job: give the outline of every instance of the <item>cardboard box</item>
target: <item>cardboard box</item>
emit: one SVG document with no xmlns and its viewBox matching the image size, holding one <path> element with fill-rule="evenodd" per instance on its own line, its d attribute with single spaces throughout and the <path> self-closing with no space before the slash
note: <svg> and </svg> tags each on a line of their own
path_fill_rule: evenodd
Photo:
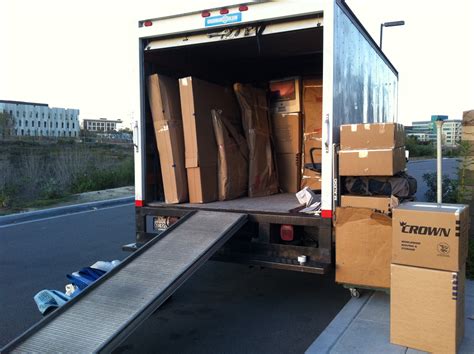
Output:
<svg viewBox="0 0 474 354">
<path fill-rule="evenodd" d="M 321 150 L 318 149 L 312 150 L 313 144 L 308 144 L 308 142 L 305 146 L 305 152 L 303 156 L 302 176 L 301 185 L 301 189 L 307 187 L 313 190 L 321 190 L 321 172 L 317 171 L 318 168 L 321 168 Z M 313 152 L 308 154 L 308 151 Z"/>
<path fill-rule="evenodd" d="M 405 147 L 401 147 L 393 149 L 363 150 L 343 150 L 339 151 L 339 174 L 342 176 L 392 176 L 397 173 L 404 170 L 406 166 L 405 151 Z"/>
<path fill-rule="evenodd" d="M 370 196 L 348 195 L 341 195 L 341 207 L 367 208 L 378 211 L 385 214 L 389 214 L 392 212 L 392 208 L 398 206 L 398 198 L 391 196 Z"/>
<path fill-rule="evenodd" d="M 269 84 L 271 99 L 271 111 L 274 113 L 296 113 L 301 111 L 300 94 L 300 81 L 299 77 L 291 77 L 288 78 L 270 81 Z"/>
<path fill-rule="evenodd" d="M 322 181 L 321 174 L 317 172 L 315 172 L 305 169 L 301 180 L 301 189 L 307 187 L 311 189 L 312 190 L 321 190 L 321 185 Z"/>
<path fill-rule="evenodd" d="M 392 227 L 392 219 L 386 215 L 364 208 L 337 208 L 336 213 L 335 235 L 336 239 L 336 281 L 340 283 L 355 285 L 360 285 L 378 288 L 390 288 L 390 280 L 391 245 Z"/>
<path fill-rule="evenodd" d="M 410 202 L 403 203 L 393 210 L 393 230 L 392 263 L 430 268 L 451 271 L 459 271 L 466 261 L 468 244 L 469 210 L 468 205 L 446 204 L 439 205 L 434 203 Z"/>
<path fill-rule="evenodd" d="M 191 77 L 187 77 L 179 80 L 185 144 L 185 168 L 190 169 L 201 168 L 201 171 L 187 172 L 191 203 L 197 203 L 214 201 L 218 199 L 217 182 L 210 185 L 210 181 L 217 181 L 217 163 L 218 155 L 211 115 L 211 109 L 222 109 L 235 126 L 240 120 L 240 111 L 231 87 L 225 87 Z M 206 182 L 207 186 L 197 184 L 201 180 Z M 197 180 L 189 181 L 190 176 L 195 176 Z M 201 190 L 195 190 L 191 193 L 191 188 L 200 188 Z M 202 196 L 196 199 L 192 196 Z"/>
<path fill-rule="evenodd" d="M 165 203 L 179 203 L 188 201 L 188 190 L 186 173 L 185 168 L 184 143 L 182 120 L 180 101 L 178 80 L 164 76 L 155 74 L 148 77 L 148 93 L 154 128 L 157 147 L 159 154 L 163 187 L 165 199 Z"/>
<path fill-rule="evenodd" d="M 228 200 L 237 198 L 242 196 L 247 195 L 248 185 L 248 160 L 249 156 L 247 142 L 243 135 L 233 126 L 222 110 L 211 110 L 215 135 L 218 146 L 218 200 Z"/>
<path fill-rule="evenodd" d="M 295 193 L 300 190 L 301 178 L 301 154 L 277 154 L 276 157 L 278 172 L 279 186 L 282 191 L 286 193 Z"/>
<path fill-rule="evenodd" d="M 392 264 L 391 269 L 390 333 L 390 339 L 391 343 L 433 353 L 456 353 L 464 335 L 465 310 L 464 305 L 465 271 L 464 267 L 458 272 L 452 272 Z"/>
<path fill-rule="evenodd" d="M 340 126 L 340 142 L 341 150 L 366 149 L 391 149 L 404 146 L 405 144 L 405 133 L 403 125 L 398 123 L 373 123 L 369 124 L 348 124 Z"/>
<path fill-rule="evenodd" d="M 249 85 L 236 83 L 234 86 L 234 90 L 241 108 L 242 116 L 242 122 L 249 149 L 249 188 L 248 193 L 249 197 L 256 197 L 269 195 L 278 193 L 278 183 L 274 152 L 272 147 L 270 134 L 271 132 L 269 114 L 269 106 L 266 91 Z"/>
<path fill-rule="evenodd" d="M 322 93 L 323 87 L 321 79 L 313 78 L 305 78 L 303 81 L 303 98 L 304 120 L 304 134 L 314 134 L 317 138 L 321 138 L 322 134 Z"/>
<path fill-rule="evenodd" d="M 281 114 L 272 114 L 271 120 L 272 124 L 273 141 L 276 154 L 297 154 L 301 153 L 302 147 L 302 118 L 300 113 L 285 113 Z"/>
</svg>

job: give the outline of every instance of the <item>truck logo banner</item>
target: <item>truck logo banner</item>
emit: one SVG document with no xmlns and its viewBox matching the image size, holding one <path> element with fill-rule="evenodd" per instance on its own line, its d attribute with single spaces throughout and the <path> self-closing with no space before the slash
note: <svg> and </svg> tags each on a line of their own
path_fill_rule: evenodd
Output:
<svg viewBox="0 0 474 354">
<path fill-rule="evenodd" d="M 406 223 L 408 222 L 402 222 L 401 220 L 400 225 L 402 234 L 403 233 L 432 236 L 440 236 L 449 237 L 450 232 L 451 228 L 436 227 L 426 226 L 414 225 L 410 225 Z"/>
<path fill-rule="evenodd" d="M 223 15 L 209 17 L 205 19 L 205 27 L 209 27 L 228 24 L 240 22 L 242 21 L 242 15 L 239 11 L 239 13 L 235 13 Z"/>
</svg>

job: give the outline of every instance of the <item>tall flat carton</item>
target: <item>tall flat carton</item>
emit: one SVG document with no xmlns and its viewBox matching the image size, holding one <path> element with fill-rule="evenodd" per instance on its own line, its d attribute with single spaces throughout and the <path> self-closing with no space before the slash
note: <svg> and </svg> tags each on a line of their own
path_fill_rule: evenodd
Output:
<svg viewBox="0 0 474 354">
<path fill-rule="evenodd" d="M 391 196 L 370 196 L 348 195 L 341 195 L 341 207 L 367 208 L 381 212 L 385 214 L 391 214 L 392 208 L 398 206 L 398 198 Z"/>
<path fill-rule="evenodd" d="M 164 194 L 166 203 L 179 203 L 188 201 L 188 190 L 186 173 L 185 168 L 184 143 L 182 120 L 180 101 L 178 80 L 168 77 L 154 74 L 148 77 L 148 93 L 154 128 L 156 141 L 159 154 Z"/>
<path fill-rule="evenodd" d="M 386 215 L 364 208 L 349 208 L 337 208 L 336 215 L 335 235 L 336 239 L 336 281 L 340 283 L 373 287 L 378 288 L 390 288 L 391 235 L 392 235 L 392 219 Z"/>
<path fill-rule="evenodd" d="M 393 228 L 392 263 L 450 271 L 459 271 L 466 261 L 468 244 L 469 214 L 469 208 L 465 205 L 409 202 L 403 203 L 393 210 Z"/>
<path fill-rule="evenodd" d="M 249 174 L 248 193 L 249 197 L 256 197 L 270 195 L 278 193 L 278 183 L 276 166 L 274 153 L 271 141 L 271 131 L 267 91 L 247 84 L 235 83 L 234 90 L 241 108 L 242 116 L 242 122 L 249 149 Z"/>
<path fill-rule="evenodd" d="M 395 174 L 404 170 L 406 166 L 405 149 L 404 147 L 400 147 L 396 148 L 391 148 L 371 150 L 364 149 L 358 150 L 339 150 L 339 174 L 342 176 L 392 176 Z"/>
<path fill-rule="evenodd" d="M 340 126 L 340 142 L 341 150 L 366 149 L 391 149 L 404 146 L 405 144 L 405 133 L 403 125 L 398 123 L 372 123 L 368 124 L 348 124 Z"/>
<path fill-rule="evenodd" d="M 445 271 L 416 267 L 392 264 L 391 269 L 390 324 L 390 339 L 391 343 L 433 353 L 456 353 L 464 335 L 465 311 L 465 301 L 464 297 L 465 285 L 465 269 L 464 265 L 458 272 Z"/>
<path fill-rule="evenodd" d="M 301 154 L 289 153 L 291 154 L 277 154 L 276 158 L 278 170 L 278 176 L 279 184 L 281 191 L 287 193 L 295 193 L 300 190 L 301 178 Z"/>
<path fill-rule="evenodd" d="M 273 139 L 276 154 L 297 154 L 301 153 L 302 147 L 302 118 L 300 113 L 280 113 L 276 114 L 274 113 L 271 118 Z"/>
<path fill-rule="evenodd" d="M 305 78 L 303 81 L 303 99 L 304 121 L 304 134 L 314 134 L 319 137 L 323 136 L 322 135 L 322 95 L 323 85 L 321 79 L 313 78 Z"/>
<path fill-rule="evenodd" d="M 211 181 L 217 181 L 217 165 L 218 155 L 211 114 L 211 110 L 216 108 L 224 110 L 232 123 L 240 120 L 238 105 L 231 87 L 221 86 L 192 77 L 187 77 L 179 80 L 184 133 L 185 151 L 185 163 L 186 169 L 194 169 L 193 171 L 187 171 L 190 202 L 195 203 L 211 202 L 218 199 L 218 189 L 217 182 L 211 185 Z M 196 178 L 196 180 L 189 180 L 189 178 Z M 198 172 L 195 169 L 202 169 Z M 197 196 L 201 198 L 193 199 Z M 202 183 L 206 183 L 205 187 Z"/>
</svg>

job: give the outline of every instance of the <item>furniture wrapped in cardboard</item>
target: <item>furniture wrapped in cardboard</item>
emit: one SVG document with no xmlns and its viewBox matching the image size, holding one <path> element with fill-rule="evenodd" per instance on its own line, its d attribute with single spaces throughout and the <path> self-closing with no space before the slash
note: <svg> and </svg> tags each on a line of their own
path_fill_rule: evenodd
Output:
<svg viewBox="0 0 474 354">
<path fill-rule="evenodd" d="M 399 147 L 395 148 L 378 149 L 342 150 L 339 151 L 339 174 L 342 176 L 392 176 L 395 174 L 404 170 L 406 166 L 405 149 L 404 147 Z"/>
<path fill-rule="evenodd" d="M 390 339 L 391 343 L 433 353 L 456 353 L 464 335 L 465 309 L 465 266 L 455 272 L 392 264 L 391 269 L 390 329 Z"/>
<path fill-rule="evenodd" d="M 181 109 L 178 80 L 170 77 L 155 74 L 148 77 L 148 95 L 155 133 L 157 147 L 159 154 L 163 186 L 165 201 L 167 203 L 179 203 L 188 201 L 188 188 L 185 167 L 184 142 Z"/>
<path fill-rule="evenodd" d="M 393 228 L 392 263 L 450 271 L 459 271 L 466 262 L 468 245 L 469 209 L 468 205 L 427 203 L 417 202 L 403 203 L 393 210 Z"/>
<path fill-rule="evenodd" d="M 336 241 L 336 281 L 340 283 L 378 288 L 390 288 L 390 282 L 391 245 L 392 227 L 392 219 L 386 215 L 364 208 L 348 208 L 337 208 L 336 213 L 335 233 Z"/>
<path fill-rule="evenodd" d="M 248 149 L 247 142 L 243 135 L 231 123 L 222 110 L 213 110 L 211 112 L 214 131 L 218 147 L 218 198 L 220 201 L 233 199 L 247 195 L 248 185 Z"/>
<path fill-rule="evenodd" d="M 322 80 L 315 78 L 305 78 L 303 81 L 303 110 L 304 114 L 303 155 L 303 168 L 301 188 L 308 187 L 314 190 L 321 190 L 321 157 L 322 153 L 321 149 L 322 145 Z"/>
<path fill-rule="evenodd" d="M 369 124 L 348 124 L 340 126 L 340 150 L 376 149 L 391 149 L 404 146 L 405 144 L 405 133 L 403 125 L 398 123 L 373 123 Z"/>
<path fill-rule="evenodd" d="M 341 195 L 341 207 L 367 208 L 386 214 L 391 214 L 392 208 L 397 207 L 399 203 L 398 198 L 391 196 L 371 196 L 349 195 Z"/>
<path fill-rule="evenodd" d="M 234 125 L 240 120 L 238 106 L 232 88 L 214 84 L 192 77 L 187 77 L 179 80 L 184 132 L 185 150 L 185 163 L 188 181 L 190 203 L 203 203 L 218 200 L 217 161 L 218 155 L 211 114 L 211 110 L 216 108 L 224 110 Z"/>
<path fill-rule="evenodd" d="M 249 172 L 248 195 L 252 197 L 264 196 L 278 193 L 278 183 L 275 159 L 271 142 L 271 131 L 269 119 L 269 106 L 266 91 L 247 84 L 235 83 L 234 90 L 241 108 L 242 122 L 249 149 Z"/>
</svg>

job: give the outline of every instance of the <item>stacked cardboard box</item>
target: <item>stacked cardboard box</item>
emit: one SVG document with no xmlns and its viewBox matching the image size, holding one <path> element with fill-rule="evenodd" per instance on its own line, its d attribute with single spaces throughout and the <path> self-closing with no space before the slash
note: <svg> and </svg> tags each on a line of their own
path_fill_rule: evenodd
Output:
<svg viewBox="0 0 474 354">
<path fill-rule="evenodd" d="M 295 193 L 300 190 L 301 170 L 301 154 L 302 120 L 301 113 L 274 113 L 272 116 L 273 138 L 278 172 L 278 178 L 280 189 L 284 192 Z"/>
<path fill-rule="evenodd" d="M 464 295 L 465 265 L 467 254 L 467 244 L 469 224 L 469 208 L 464 205 L 424 203 L 404 203 L 393 210 L 392 260 L 391 271 L 391 343 L 435 353 L 455 353 L 464 335 Z"/>
<path fill-rule="evenodd" d="M 321 79 L 313 78 L 307 78 L 303 80 L 303 101 L 304 119 L 303 158 L 303 162 L 301 188 L 308 187 L 313 190 L 321 190 L 322 136 L 322 92 L 323 88 Z"/>
<path fill-rule="evenodd" d="M 166 203 L 179 203 L 187 201 L 188 195 L 187 181 L 185 167 L 184 144 L 182 120 L 180 101 L 178 80 L 164 76 L 153 74 L 148 79 L 148 93 L 154 128 L 158 152 L 159 152 L 163 186 L 164 194 Z"/>
<path fill-rule="evenodd" d="M 340 128 L 340 145 L 341 149 L 339 153 L 339 174 L 342 176 L 391 176 L 405 169 L 406 164 L 404 143 L 405 135 L 403 125 L 396 123 L 375 123 L 371 124 L 356 124 L 342 125 Z"/>
</svg>

